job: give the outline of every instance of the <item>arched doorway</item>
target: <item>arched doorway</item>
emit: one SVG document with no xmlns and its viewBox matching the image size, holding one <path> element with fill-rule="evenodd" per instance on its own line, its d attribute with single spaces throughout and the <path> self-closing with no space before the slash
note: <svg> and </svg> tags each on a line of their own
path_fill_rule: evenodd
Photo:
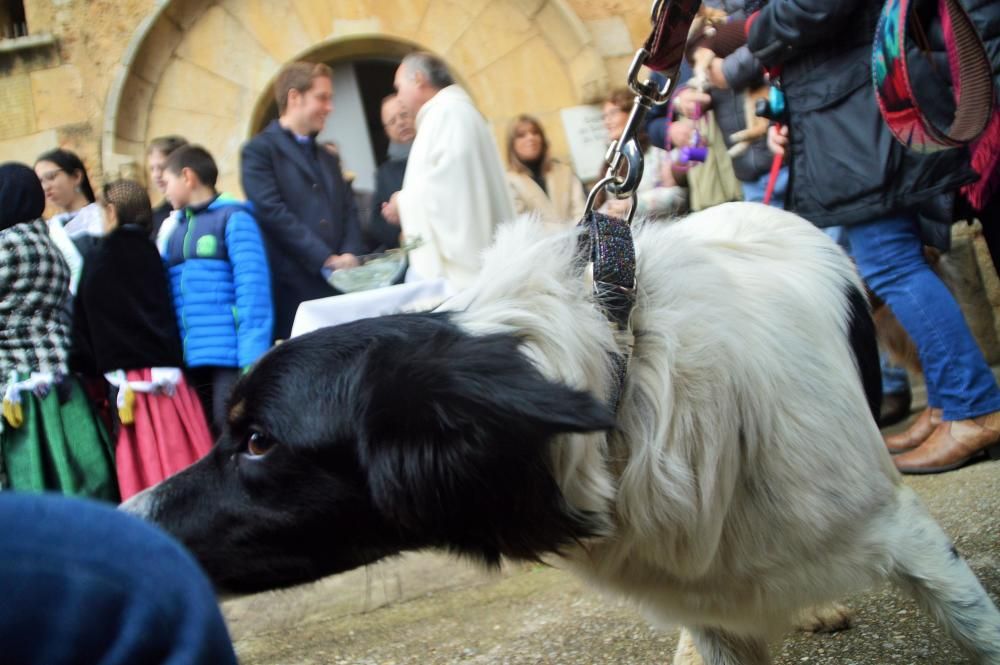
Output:
<svg viewBox="0 0 1000 665">
<path fill-rule="evenodd" d="M 105 173 L 140 172 L 146 145 L 155 136 L 178 133 L 208 148 L 220 166 L 220 188 L 239 194 L 239 153 L 241 145 L 262 125 L 271 100 L 267 90 L 282 64 L 299 58 L 339 63 L 372 60 L 395 61 L 418 47 L 442 55 L 474 98 L 500 140 L 510 119 L 522 112 L 537 114 L 548 129 L 554 152 L 562 156 L 569 152 L 559 110 L 593 100 L 608 88 L 605 66 L 575 14 L 560 0 L 473 0 L 459 5 L 450 0 L 174 0 L 163 4 L 142 22 L 126 51 L 107 99 L 102 145 L 102 167 Z"/>
</svg>

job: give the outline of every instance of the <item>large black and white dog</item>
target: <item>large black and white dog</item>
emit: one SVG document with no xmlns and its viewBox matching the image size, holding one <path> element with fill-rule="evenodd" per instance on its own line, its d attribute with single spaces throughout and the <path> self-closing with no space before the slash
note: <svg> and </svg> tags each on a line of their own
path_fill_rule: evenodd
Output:
<svg viewBox="0 0 1000 665">
<path fill-rule="evenodd" d="M 688 626 L 707 665 L 769 664 L 767 643 L 799 609 L 890 579 L 917 598 L 976 662 L 1000 664 L 1000 615 L 968 567 L 893 468 L 871 414 L 879 383 L 873 329 L 861 284 L 849 259 L 822 233 L 792 214 L 753 204 L 730 204 L 667 225 L 649 224 L 635 230 L 639 284 L 633 317 L 634 347 L 617 415 L 604 406 L 614 384 L 613 356 L 620 344 L 582 276 L 575 231 L 549 236 L 526 219 L 503 227 L 476 284 L 441 313 L 388 316 L 321 330 L 273 348 L 237 385 L 232 397 L 228 430 L 204 460 L 131 500 L 125 508 L 160 524 L 188 545 L 220 588 L 245 592 L 287 586 L 353 568 L 408 549 L 439 547 L 495 565 L 503 557 L 535 559 L 555 555 L 592 584 L 630 598 L 653 623 Z"/>
</svg>

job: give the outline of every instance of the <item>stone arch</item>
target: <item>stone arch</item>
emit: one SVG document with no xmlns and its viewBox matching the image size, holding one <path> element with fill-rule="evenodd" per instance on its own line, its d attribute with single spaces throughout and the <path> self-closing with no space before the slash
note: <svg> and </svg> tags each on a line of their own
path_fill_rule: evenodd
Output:
<svg viewBox="0 0 1000 665">
<path fill-rule="evenodd" d="M 561 0 L 284 0 L 163 0 L 137 29 L 115 74 L 107 99 L 102 141 L 103 171 L 130 175 L 141 170 L 147 141 L 160 134 L 179 133 L 208 147 L 220 163 L 220 187 L 238 192 L 238 148 L 248 138 L 270 84 L 283 63 L 304 57 L 347 58 L 374 53 L 379 48 L 398 55 L 420 47 L 443 55 L 467 87 L 500 139 L 510 118 L 526 111 L 538 115 L 549 130 L 555 154 L 569 154 L 558 113 L 559 109 L 597 99 L 607 88 L 607 72 L 584 24 Z"/>
</svg>

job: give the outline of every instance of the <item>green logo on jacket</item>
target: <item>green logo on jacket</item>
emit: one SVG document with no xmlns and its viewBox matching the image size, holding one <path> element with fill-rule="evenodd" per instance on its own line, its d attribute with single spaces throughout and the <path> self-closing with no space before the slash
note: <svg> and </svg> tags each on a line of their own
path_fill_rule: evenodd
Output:
<svg viewBox="0 0 1000 665">
<path fill-rule="evenodd" d="M 204 235 L 197 240 L 195 254 L 200 257 L 211 257 L 215 255 L 217 251 L 217 238 L 213 235 Z"/>
</svg>

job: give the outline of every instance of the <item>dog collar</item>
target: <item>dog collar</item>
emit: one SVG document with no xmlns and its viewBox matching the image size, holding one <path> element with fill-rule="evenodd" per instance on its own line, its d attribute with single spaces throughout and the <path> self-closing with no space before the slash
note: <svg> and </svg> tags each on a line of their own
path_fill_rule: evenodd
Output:
<svg viewBox="0 0 1000 665">
<path fill-rule="evenodd" d="M 610 407 L 616 410 L 623 389 L 632 347 L 630 319 L 635 301 L 636 271 L 636 253 L 629 222 L 590 210 L 578 225 L 588 230 L 580 234 L 578 250 L 585 263 L 592 264 L 594 298 L 619 337 L 620 353 L 615 355 L 612 360 L 615 374 L 615 381 L 608 399 Z"/>
</svg>

